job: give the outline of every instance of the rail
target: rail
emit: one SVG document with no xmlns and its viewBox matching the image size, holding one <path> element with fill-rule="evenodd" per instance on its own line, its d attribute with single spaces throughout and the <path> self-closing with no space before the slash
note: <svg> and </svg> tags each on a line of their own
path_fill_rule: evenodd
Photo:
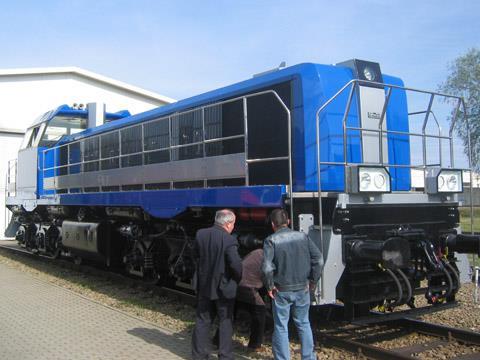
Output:
<svg viewBox="0 0 480 360">
<path fill-rule="evenodd" d="M 442 139 L 449 141 L 450 168 L 454 168 L 453 133 L 460 108 L 462 108 L 468 135 L 468 169 L 464 169 L 469 172 L 472 181 L 472 168 L 470 137 L 470 127 L 466 113 L 466 107 L 463 98 L 451 95 L 405 87 L 356 79 L 347 83 L 322 105 L 318 109 L 315 116 L 316 136 L 318 199 L 319 212 L 318 217 L 320 243 L 322 252 L 324 251 L 322 212 L 321 165 L 343 166 L 344 174 L 344 189 L 347 189 L 347 168 L 349 164 L 362 165 L 372 165 L 372 163 L 356 162 L 349 162 L 347 152 L 349 131 L 357 131 L 378 134 L 379 154 L 378 165 L 397 168 L 423 169 L 425 182 L 427 168 L 433 164 L 427 164 L 427 139 L 439 139 L 439 153 L 440 167 L 442 163 L 442 148 L 441 143 Z M 410 126 L 410 116 L 424 114 L 421 133 L 416 132 L 387 130 L 383 128 L 384 122 L 393 90 L 418 93 L 429 96 L 427 108 L 423 111 L 408 113 L 408 122 Z M 342 118 L 343 161 L 321 161 L 320 132 L 320 114 L 341 95 L 348 91 L 348 96 Z M 346 125 L 355 95 L 359 90 L 360 85 L 372 86 L 384 89 L 386 93 L 377 129 L 351 126 Z M 422 141 L 422 165 L 384 163 L 383 154 L 384 136 L 389 134 L 413 137 L 420 137 Z M 448 136 L 442 136 L 441 127 L 431 108 L 436 97 L 453 100 L 455 105 Z M 427 133 L 426 129 L 430 118 L 434 119 L 438 131 L 436 135 Z M 473 197 L 472 186 L 470 186 L 470 227 L 473 234 Z M 323 275 L 320 288 L 323 295 Z M 360 111 L 356 112 L 360 119 Z M 363 162 L 364 157 L 362 152 L 361 158 Z"/>
<path fill-rule="evenodd" d="M 345 350 L 355 354 L 361 354 L 367 358 L 387 360 L 396 359 L 400 360 L 407 359 L 412 359 L 412 355 L 421 353 L 428 350 L 439 349 L 452 341 L 456 341 L 468 346 L 474 347 L 480 345 L 480 336 L 477 332 L 450 327 L 405 317 L 393 320 L 383 320 L 374 321 L 367 325 L 355 325 L 330 331 L 318 331 L 317 334 L 322 344 L 333 347 Z M 376 345 L 371 344 L 395 339 L 413 333 L 417 333 L 436 338 L 436 340 L 415 345 L 389 349 Z M 469 359 L 478 358 L 479 352 L 474 352 Z"/>
</svg>

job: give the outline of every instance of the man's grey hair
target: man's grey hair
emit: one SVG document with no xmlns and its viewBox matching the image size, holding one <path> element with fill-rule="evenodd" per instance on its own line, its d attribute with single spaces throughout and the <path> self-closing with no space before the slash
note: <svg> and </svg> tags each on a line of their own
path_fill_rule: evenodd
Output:
<svg viewBox="0 0 480 360">
<path fill-rule="evenodd" d="M 231 223 L 235 221 L 235 215 L 232 211 L 224 209 L 223 210 L 219 210 L 216 212 L 215 219 L 215 223 L 221 226 L 222 226 L 228 223 Z"/>
</svg>

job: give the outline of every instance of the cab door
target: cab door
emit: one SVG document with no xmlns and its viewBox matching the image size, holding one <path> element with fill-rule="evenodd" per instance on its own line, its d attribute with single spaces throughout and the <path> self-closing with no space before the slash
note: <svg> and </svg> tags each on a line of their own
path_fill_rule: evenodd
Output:
<svg viewBox="0 0 480 360">
<path fill-rule="evenodd" d="M 16 183 L 17 189 L 16 197 L 22 200 L 32 200 L 37 199 L 37 180 L 38 158 L 38 143 L 45 126 L 45 122 L 29 129 L 26 134 L 22 147 L 19 151 L 18 155 Z"/>
<path fill-rule="evenodd" d="M 37 169 L 38 165 L 37 158 L 38 156 L 37 147 L 33 147 L 20 150 L 18 154 L 17 177 L 17 197 L 19 197 L 23 200 L 28 200 L 37 199 Z"/>
</svg>

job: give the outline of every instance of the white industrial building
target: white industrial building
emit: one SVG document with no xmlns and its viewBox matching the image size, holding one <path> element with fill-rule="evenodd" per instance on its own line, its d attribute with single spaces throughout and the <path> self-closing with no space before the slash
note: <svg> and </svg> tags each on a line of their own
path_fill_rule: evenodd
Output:
<svg viewBox="0 0 480 360">
<path fill-rule="evenodd" d="M 76 67 L 58 67 L 54 68 L 0 69 L 0 193 L 5 195 L 5 189 L 7 166 L 8 161 L 16 158 L 25 131 L 34 121 L 38 117 L 46 112 L 64 104 L 71 106 L 74 104 L 101 103 L 105 104 L 106 112 L 116 112 L 122 110 L 128 110 L 134 114 L 173 102 L 173 99 Z M 2 236 L 9 217 L 9 212 L 5 207 L 5 198 L 1 195 L 0 206 L 0 229 Z"/>
</svg>

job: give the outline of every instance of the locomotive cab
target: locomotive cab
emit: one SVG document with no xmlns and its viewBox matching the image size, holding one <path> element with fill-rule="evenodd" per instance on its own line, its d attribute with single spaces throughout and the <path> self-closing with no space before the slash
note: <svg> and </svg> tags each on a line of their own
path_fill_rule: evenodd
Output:
<svg viewBox="0 0 480 360">
<path fill-rule="evenodd" d="M 67 106 L 63 106 L 54 111 L 47 112 L 35 121 L 33 125 L 27 130 L 18 154 L 16 187 L 17 191 L 17 196 L 25 201 L 24 206 L 32 210 L 31 203 L 27 200 L 34 200 L 43 193 L 41 179 L 37 175 L 37 169 L 42 169 L 42 154 L 44 150 L 55 145 L 63 136 L 74 134 L 87 128 L 87 121 L 85 115 L 85 111 L 75 109 L 71 109 Z"/>
<path fill-rule="evenodd" d="M 5 232 L 7 237 L 15 236 L 19 233 L 23 236 L 27 234 L 26 238 L 30 238 L 28 234 L 37 232 L 42 226 L 25 225 L 33 220 L 32 217 L 39 219 L 46 215 L 43 205 L 50 203 L 52 201 L 42 199 L 50 193 L 44 187 L 44 171 L 48 164 L 45 160 L 44 154 L 46 150 L 53 147 L 66 136 L 70 136 L 92 127 L 130 115 L 128 111 L 123 111 L 116 113 L 105 113 L 104 108 L 100 104 L 92 103 L 85 106 L 75 104 L 71 107 L 63 105 L 42 115 L 33 122 L 26 132 L 18 153 L 18 158 L 9 162 L 7 177 L 7 205 L 13 213 L 10 223 Z M 64 168 L 57 171 L 64 172 Z M 47 225 L 47 229 L 54 227 Z M 32 244 L 33 249 L 38 247 Z"/>
</svg>

